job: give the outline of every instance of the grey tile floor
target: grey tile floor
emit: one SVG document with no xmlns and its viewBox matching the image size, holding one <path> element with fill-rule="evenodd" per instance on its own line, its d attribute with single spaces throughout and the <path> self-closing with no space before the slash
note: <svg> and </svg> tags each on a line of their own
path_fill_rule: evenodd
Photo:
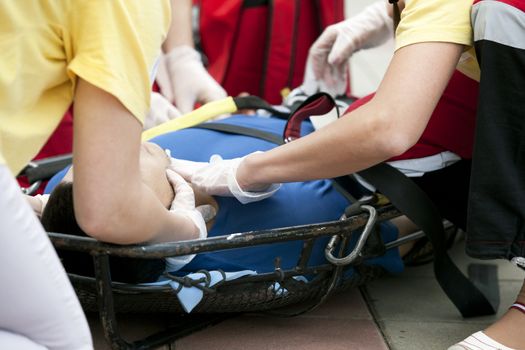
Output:
<svg viewBox="0 0 525 350">
<path fill-rule="evenodd" d="M 458 243 L 451 251 L 450 255 L 464 273 L 469 263 L 498 264 L 499 288 L 501 300 L 497 316 L 463 319 L 455 308 L 442 291 L 434 278 L 431 265 L 406 269 L 401 275 L 385 277 L 368 284 L 364 289 L 374 317 L 382 331 L 388 344 L 392 350 L 440 350 L 444 349 L 474 332 L 484 328 L 502 315 L 514 300 L 523 282 L 525 275 L 521 270 L 506 261 L 482 261 L 469 258 L 464 252 L 464 243 Z"/>
</svg>

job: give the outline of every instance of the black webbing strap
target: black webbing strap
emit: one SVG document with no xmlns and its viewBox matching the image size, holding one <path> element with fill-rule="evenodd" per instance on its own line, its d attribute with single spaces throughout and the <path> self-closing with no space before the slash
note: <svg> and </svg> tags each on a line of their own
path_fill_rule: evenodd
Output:
<svg viewBox="0 0 525 350">
<path fill-rule="evenodd" d="M 235 125 L 224 123 L 211 122 L 207 122 L 190 127 L 192 128 L 205 129 L 223 132 L 226 133 L 248 136 L 260 139 L 279 145 L 284 144 L 284 142 L 281 136 L 277 134 L 260 130 L 254 128 Z"/>
<path fill-rule="evenodd" d="M 265 110 L 269 112 L 274 116 L 278 117 L 282 119 L 286 119 L 289 117 L 290 113 L 283 111 L 277 109 L 261 98 L 253 95 L 243 96 L 232 97 L 237 107 L 237 110 L 248 109 L 260 109 Z"/>
<path fill-rule="evenodd" d="M 493 306 L 481 291 L 461 272 L 448 255 L 445 240 L 445 233 L 442 222 L 442 218 L 434 204 L 422 189 L 398 170 L 385 163 L 381 163 L 358 173 L 385 195 L 398 210 L 404 214 L 423 230 L 433 246 L 434 252 L 434 273 L 439 284 L 449 298 L 464 317 L 469 317 L 495 314 L 497 307 Z"/>
</svg>

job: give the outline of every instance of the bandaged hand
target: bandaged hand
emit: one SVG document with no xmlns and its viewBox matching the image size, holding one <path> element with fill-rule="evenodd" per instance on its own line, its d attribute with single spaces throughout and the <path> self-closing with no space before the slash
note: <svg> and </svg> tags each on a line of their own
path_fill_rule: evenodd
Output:
<svg viewBox="0 0 525 350">
<path fill-rule="evenodd" d="M 182 115 L 181 114 L 174 105 L 160 94 L 152 91 L 151 95 L 150 110 L 146 116 L 144 122 L 143 130 L 146 130 L 178 117 Z"/>
<path fill-rule="evenodd" d="M 383 43 L 393 36 L 393 23 L 392 18 L 388 15 L 387 6 L 385 1 L 379 1 L 369 6 L 357 15 L 339 23 L 327 27 L 321 35 L 310 48 L 307 62 L 311 65 L 311 68 L 316 79 L 321 80 L 331 89 L 335 89 L 343 84 L 346 86 L 346 75 L 347 61 L 353 53 L 359 50 L 374 47 Z"/>
<path fill-rule="evenodd" d="M 200 189 L 205 192 L 211 195 L 226 196 L 232 196 L 244 204 L 261 200 L 270 197 L 280 188 L 280 184 L 273 184 L 262 190 L 254 192 L 246 191 L 241 188 L 237 182 L 236 175 L 239 165 L 245 157 L 225 160 L 218 155 L 213 155 L 210 159 L 210 163 L 200 162 L 193 162 L 184 160 L 172 159 L 170 168 L 174 170 Z"/>
<path fill-rule="evenodd" d="M 174 101 L 173 101 L 179 110 L 183 113 L 187 113 L 192 111 L 196 102 L 206 103 L 212 101 L 221 99 L 227 96 L 225 90 L 212 78 L 204 67 L 199 53 L 190 46 L 178 46 L 165 55 L 166 64 L 171 83 Z"/>
</svg>

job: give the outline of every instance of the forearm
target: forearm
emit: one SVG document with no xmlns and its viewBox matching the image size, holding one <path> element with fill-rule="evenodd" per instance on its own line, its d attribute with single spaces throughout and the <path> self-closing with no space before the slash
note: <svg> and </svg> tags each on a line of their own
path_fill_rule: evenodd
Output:
<svg viewBox="0 0 525 350">
<path fill-rule="evenodd" d="M 237 172 L 237 180 L 243 189 L 257 189 L 268 183 L 300 181 L 338 176 L 358 171 L 406 151 L 418 140 L 425 128 L 434 108 L 451 76 L 458 61 L 463 47 L 457 44 L 432 42 L 410 45 L 397 51 L 375 96 L 372 101 L 330 125 L 308 136 L 260 155 L 249 156 L 240 166 Z"/>
<path fill-rule="evenodd" d="M 100 223 L 98 227 L 91 228 L 91 236 L 99 240 L 119 244 L 127 244 L 147 242 L 164 242 L 194 239 L 199 237 L 199 232 L 191 220 L 185 216 L 171 212 L 164 207 L 152 191 L 146 186 L 140 182 L 135 184 L 136 191 L 129 191 L 125 193 L 106 210 L 112 210 L 113 215 L 108 216 L 101 220 L 96 221 Z"/>
<path fill-rule="evenodd" d="M 394 156 L 397 152 L 394 146 L 389 146 L 389 140 L 380 136 L 383 129 L 388 129 L 388 120 L 380 109 L 371 101 L 354 112 L 341 118 L 335 122 L 309 135 L 267 152 L 251 155 L 240 165 L 237 175 L 241 187 L 249 189 L 271 183 L 302 181 L 325 178 L 330 178 L 355 172 Z M 248 178 L 250 183 L 243 180 Z M 366 118 L 367 122 L 362 121 Z"/>
<path fill-rule="evenodd" d="M 186 239 L 199 236 L 197 231 L 188 219 L 169 212 L 146 186 L 142 182 L 139 164 L 141 126 L 137 119 L 113 96 L 80 79 L 77 88 L 75 102 L 74 147 L 74 210 L 79 225 L 88 235 L 103 241 L 123 244 L 150 241 L 161 241 Z"/>
<path fill-rule="evenodd" d="M 172 18 L 170 28 L 166 39 L 163 45 L 163 51 L 167 53 L 176 47 L 184 45 L 192 47 L 194 46 L 192 31 L 192 0 L 171 0 L 171 12 Z"/>
</svg>

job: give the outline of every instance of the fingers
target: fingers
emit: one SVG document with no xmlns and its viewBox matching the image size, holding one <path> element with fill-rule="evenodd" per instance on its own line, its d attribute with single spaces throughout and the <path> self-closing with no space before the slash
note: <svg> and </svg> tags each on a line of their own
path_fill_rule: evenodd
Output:
<svg viewBox="0 0 525 350">
<path fill-rule="evenodd" d="M 327 57 L 337 37 L 337 30 L 334 26 L 329 26 L 320 36 L 314 43 L 310 49 L 309 54 L 312 60 L 312 68 L 316 79 L 321 79 L 325 68 L 327 63 Z"/>
<path fill-rule="evenodd" d="M 198 102 L 206 103 L 226 98 L 227 94 L 225 90 L 206 72 L 207 77 L 203 78 L 203 87 L 199 94 L 199 98 Z"/>
<path fill-rule="evenodd" d="M 172 158 L 171 160 L 170 169 L 176 172 L 186 180 L 191 181 L 192 176 L 198 171 L 209 164 L 205 162 L 195 162 L 191 161 Z"/>
<path fill-rule="evenodd" d="M 183 94 L 176 92 L 174 95 L 174 102 L 175 104 L 181 112 L 181 113 L 185 114 L 191 112 L 194 108 L 194 107 L 196 100 L 195 96 L 191 95 L 185 93 Z"/>
<path fill-rule="evenodd" d="M 144 121 L 144 129 L 146 130 L 175 118 L 179 117 L 181 114 L 168 100 L 161 95 L 157 93 L 153 92 L 151 95 L 150 111 L 148 113 Z"/>
<path fill-rule="evenodd" d="M 183 177 L 178 174 L 169 168 L 166 172 L 168 180 L 173 187 L 175 193 L 175 197 L 172 202 L 171 209 L 184 209 L 191 210 L 195 209 L 195 198 L 193 190 Z"/>
<path fill-rule="evenodd" d="M 168 107 L 167 105 L 167 116 L 168 120 L 171 120 L 181 116 L 182 114 L 177 108 L 170 103 Z"/>
<path fill-rule="evenodd" d="M 336 39 L 328 56 L 328 64 L 336 66 L 343 64 L 347 60 L 348 60 L 355 50 L 355 46 L 354 41 L 347 38 L 341 33 Z"/>
</svg>

